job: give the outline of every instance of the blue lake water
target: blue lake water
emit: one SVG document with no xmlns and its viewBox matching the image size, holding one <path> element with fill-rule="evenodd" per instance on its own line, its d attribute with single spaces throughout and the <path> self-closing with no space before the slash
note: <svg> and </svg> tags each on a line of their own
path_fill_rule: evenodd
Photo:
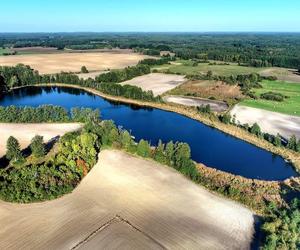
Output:
<svg viewBox="0 0 300 250">
<path fill-rule="evenodd" d="M 28 87 L 13 91 L 0 98 L 0 106 L 7 106 L 11 105 L 22 106 L 31 106 L 35 107 L 40 105 L 49 104 L 62 106 L 68 109 L 75 107 L 87 107 L 100 109 L 102 119 L 112 119 L 116 124 L 121 126 L 130 131 L 138 140 L 142 138 L 149 140 L 152 144 L 156 144 L 160 138 L 163 142 L 174 141 L 180 141 L 188 143 L 191 147 L 193 160 L 214 168 L 245 177 L 267 180 L 283 180 L 292 176 L 297 176 L 296 172 L 289 163 L 285 162 L 283 158 L 219 131 L 194 120 L 178 114 L 157 109 L 145 108 L 108 101 L 100 97 L 86 92 L 82 90 L 63 87 Z"/>
</svg>

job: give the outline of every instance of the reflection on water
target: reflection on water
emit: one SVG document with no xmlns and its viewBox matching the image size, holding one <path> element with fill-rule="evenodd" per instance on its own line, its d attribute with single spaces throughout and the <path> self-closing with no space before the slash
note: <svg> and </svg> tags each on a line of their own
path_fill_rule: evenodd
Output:
<svg viewBox="0 0 300 250">
<path fill-rule="evenodd" d="M 69 109 L 73 107 L 87 107 L 100 109 L 102 119 L 110 119 L 114 120 L 116 124 L 130 130 L 137 140 L 143 138 L 149 140 L 152 144 L 156 144 L 160 138 L 163 142 L 174 141 L 181 141 L 186 142 L 191 146 L 193 159 L 206 165 L 231 173 L 250 178 L 255 178 L 267 180 L 282 180 L 297 175 L 289 163 L 285 162 L 282 157 L 275 155 L 229 135 L 207 126 L 201 123 L 178 114 L 157 109 L 141 107 L 133 105 L 127 105 L 113 101 L 109 101 L 95 95 L 76 88 L 60 87 L 29 87 L 16 90 L 0 98 L 0 105 L 6 106 L 10 105 L 25 106 L 37 106 L 47 104 L 58 105 Z"/>
</svg>

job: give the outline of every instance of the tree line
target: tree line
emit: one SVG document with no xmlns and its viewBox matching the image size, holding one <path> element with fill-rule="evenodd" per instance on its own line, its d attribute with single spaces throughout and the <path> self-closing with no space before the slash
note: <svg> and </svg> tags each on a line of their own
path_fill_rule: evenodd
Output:
<svg viewBox="0 0 300 250">
<path fill-rule="evenodd" d="M 227 124 L 231 124 L 239 127 L 245 130 L 250 133 L 255 135 L 259 138 L 263 139 L 273 144 L 274 146 L 279 147 L 284 147 L 291 150 L 296 152 L 300 152 L 300 138 L 298 141 L 295 135 L 293 135 L 288 139 L 283 139 L 283 138 L 279 133 L 276 135 L 272 135 L 268 133 L 263 133 L 261 130 L 260 126 L 256 123 L 255 123 L 251 126 L 248 124 L 237 124 L 235 118 L 230 115 L 230 114 L 227 113 L 223 115 L 220 115 L 217 117 L 222 123 Z M 215 115 L 210 113 L 211 117 Z M 201 111 L 203 110 L 199 109 L 197 110 Z"/>
<path fill-rule="evenodd" d="M 88 120 L 92 120 L 99 119 L 100 115 L 99 110 L 93 110 L 89 108 L 72 108 L 69 113 L 65 108 L 59 106 L 47 105 L 43 105 L 38 107 L 26 107 L 8 106 L 6 107 L 0 106 L 0 122 L 11 123 L 39 123 L 62 122 L 85 122 Z"/>
<path fill-rule="evenodd" d="M 122 82 L 134 78 L 134 77 L 150 73 L 150 69 L 149 65 L 139 64 L 136 66 L 130 67 L 120 70 L 112 71 L 101 75 L 96 78 L 96 81 L 90 78 L 86 80 L 80 78 L 74 74 L 64 72 L 51 75 L 41 75 L 36 71 L 33 70 L 28 66 L 20 64 L 14 67 L 0 67 L 0 93 L 3 93 L 13 88 L 17 87 L 40 84 L 43 83 L 61 83 L 79 85 L 79 86 L 93 88 L 103 92 L 106 94 L 120 96 L 127 98 L 151 101 L 161 101 L 161 97 L 154 97 L 152 91 L 144 91 L 140 88 L 135 86 L 117 84 L 118 82 Z"/>
</svg>

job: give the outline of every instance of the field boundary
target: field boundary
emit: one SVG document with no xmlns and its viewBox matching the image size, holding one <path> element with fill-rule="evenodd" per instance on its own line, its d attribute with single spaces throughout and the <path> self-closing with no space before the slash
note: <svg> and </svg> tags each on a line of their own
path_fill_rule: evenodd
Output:
<svg viewBox="0 0 300 250">
<path fill-rule="evenodd" d="M 114 223 L 123 223 L 125 224 L 134 230 L 140 233 L 152 241 L 156 244 L 163 249 L 167 249 L 166 247 L 159 242 L 157 240 L 141 230 L 137 227 L 135 226 L 127 220 L 123 218 L 119 215 L 116 215 L 105 223 L 100 226 L 100 227 L 93 231 L 85 238 L 81 241 L 77 243 L 74 247 L 71 248 L 71 250 L 75 250 L 80 248 L 83 245 L 88 242 L 99 233 Z"/>
</svg>

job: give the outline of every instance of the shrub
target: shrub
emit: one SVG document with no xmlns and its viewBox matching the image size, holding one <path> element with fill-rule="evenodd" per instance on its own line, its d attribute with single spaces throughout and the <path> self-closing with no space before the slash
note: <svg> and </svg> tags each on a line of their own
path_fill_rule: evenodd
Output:
<svg viewBox="0 0 300 250">
<path fill-rule="evenodd" d="M 81 69 L 81 73 L 89 73 L 88 68 L 87 70 L 86 66 L 82 66 Z"/>
<path fill-rule="evenodd" d="M 285 98 L 288 98 L 280 93 L 272 92 L 267 92 L 260 95 L 262 96 L 260 96 L 262 99 L 274 101 L 280 102 L 284 101 Z"/>
</svg>

